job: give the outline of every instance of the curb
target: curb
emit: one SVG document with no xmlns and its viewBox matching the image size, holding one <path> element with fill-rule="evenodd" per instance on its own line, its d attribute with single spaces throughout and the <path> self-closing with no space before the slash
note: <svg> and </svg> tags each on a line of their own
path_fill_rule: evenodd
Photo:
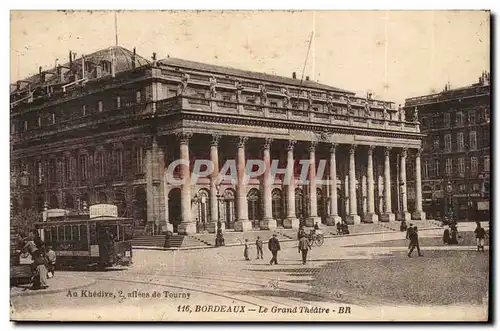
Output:
<svg viewBox="0 0 500 331">
<path fill-rule="evenodd" d="M 171 251 L 188 250 L 208 249 L 215 248 L 219 248 L 212 245 L 210 246 L 194 246 L 190 247 L 170 248 L 151 246 L 132 246 L 132 249 L 141 250 Z M 329 235 L 324 236 L 325 239 L 337 238 L 348 237 L 353 237 L 367 235 L 373 235 L 389 233 L 398 233 L 400 231 L 388 230 L 386 231 L 370 232 L 349 234 L 347 235 L 341 235 L 337 236 Z M 227 247 L 244 246 L 244 243 L 232 243 L 228 244 L 222 247 Z M 432 227 L 419 230 L 421 231 L 434 230 L 438 229 L 442 229 L 441 227 Z M 284 239 L 279 242 L 285 242 L 296 241 L 296 239 Z M 254 243 L 248 243 L 251 246 L 256 244 Z"/>
<path fill-rule="evenodd" d="M 93 279 L 84 284 L 79 285 L 75 286 L 70 286 L 62 288 L 54 289 L 50 289 L 38 291 L 27 291 L 14 294 L 10 294 L 10 297 L 29 296 L 34 296 L 38 295 L 51 294 L 63 292 L 65 291 L 77 289 L 85 287 L 92 285 L 96 283 L 96 279 Z"/>
</svg>

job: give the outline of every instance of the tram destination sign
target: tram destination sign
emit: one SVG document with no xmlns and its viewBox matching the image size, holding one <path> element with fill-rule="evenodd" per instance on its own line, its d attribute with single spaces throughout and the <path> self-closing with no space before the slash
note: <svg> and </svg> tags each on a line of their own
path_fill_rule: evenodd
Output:
<svg viewBox="0 0 500 331">
<path fill-rule="evenodd" d="M 116 205 L 108 204 L 96 204 L 98 205 L 93 205 L 89 207 L 89 216 L 90 218 L 103 217 L 116 217 L 118 216 L 117 207 Z"/>
</svg>

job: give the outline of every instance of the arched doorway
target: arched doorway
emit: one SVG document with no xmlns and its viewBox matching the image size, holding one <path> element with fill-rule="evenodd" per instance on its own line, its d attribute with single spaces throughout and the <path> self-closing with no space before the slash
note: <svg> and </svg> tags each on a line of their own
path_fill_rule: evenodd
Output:
<svg viewBox="0 0 500 331">
<path fill-rule="evenodd" d="M 168 197 L 168 211 L 169 223 L 173 225 L 173 232 L 178 233 L 178 226 L 181 221 L 181 190 L 178 188 L 174 188 L 169 191 Z"/>
<path fill-rule="evenodd" d="M 74 200 L 72 195 L 68 193 L 66 193 L 64 199 L 64 208 L 67 209 L 73 209 L 75 208 L 74 204 Z"/>
<path fill-rule="evenodd" d="M 281 227 L 283 226 L 284 213 L 283 212 L 283 202 L 282 193 L 280 189 L 277 188 L 272 191 L 272 217 L 277 221 L 277 225 Z"/>
<path fill-rule="evenodd" d="M 209 192 L 205 189 L 200 189 L 197 194 L 197 211 L 198 209 L 197 218 L 197 227 L 198 231 L 205 231 L 207 227 L 207 223 L 211 220 L 210 201 L 210 197 Z"/>
<path fill-rule="evenodd" d="M 49 208 L 54 209 L 60 208 L 59 207 L 59 202 L 56 194 L 54 193 L 53 192 L 50 196 L 49 203 Z"/>
<path fill-rule="evenodd" d="M 323 194 L 323 190 L 321 188 L 317 188 L 316 190 L 317 204 L 317 214 L 321 219 L 322 223 L 326 223 L 327 209 L 326 199 Z"/>
<path fill-rule="evenodd" d="M 98 193 L 97 198 L 97 203 L 102 204 L 106 204 L 107 202 L 107 197 L 106 193 L 101 191 L 101 192 Z"/>
<path fill-rule="evenodd" d="M 226 228 L 229 229 L 233 229 L 234 227 L 234 223 L 236 215 L 235 195 L 235 191 L 233 189 L 229 188 L 224 191 L 223 197 L 224 209 L 224 220 L 226 224 Z"/>
<path fill-rule="evenodd" d="M 305 198 L 303 190 L 299 188 L 295 188 L 295 208 L 296 216 L 299 220 L 301 224 L 303 224 L 305 220 L 306 215 L 306 211 Z"/>
<path fill-rule="evenodd" d="M 249 219 L 252 223 L 253 228 L 259 228 L 259 222 L 261 218 L 261 206 L 260 193 L 257 189 L 253 188 L 247 193 L 248 213 Z"/>
<path fill-rule="evenodd" d="M 145 189 L 142 187 L 138 187 L 135 189 L 134 210 L 134 218 L 138 223 L 139 224 L 146 225 L 147 221 L 147 197 Z"/>
<path fill-rule="evenodd" d="M 114 203 L 117 207 L 118 215 L 120 217 L 127 217 L 127 207 L 126 202 L 125 195 L 123 192 L 119 191 L 114 193 Z"/>
</svg>

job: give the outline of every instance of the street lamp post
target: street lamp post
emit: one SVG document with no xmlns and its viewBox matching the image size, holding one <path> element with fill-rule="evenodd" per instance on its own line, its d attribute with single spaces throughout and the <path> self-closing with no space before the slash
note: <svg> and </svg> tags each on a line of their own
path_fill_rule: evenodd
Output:
<svg viewBox="0 0 500 331">
<path fill-rule="evenodd" d="M 453 190 L 451 181 L 448 181 L 446 186 L 446 190 L 447 196 L 445 200 L 447 202 L 445 212 L 451 222 L 453 218 L 454 213 L 453 208 Z"/>
<path fill-rule="evenodd" d="M 216 187 L 217 191 L 217 195 L 216 193 L 217 201 L 217 210 L 218 214 L 217 223 L 216 237 L 215 242 L 215 247 L 218 247 L 225 246 L 225 242 L 222 230 L 221 210 L 220 209 L 221 204 L 222 200 L 222 195 L 220 192 L 220 187 L 219 185 Z"/>
</svg>

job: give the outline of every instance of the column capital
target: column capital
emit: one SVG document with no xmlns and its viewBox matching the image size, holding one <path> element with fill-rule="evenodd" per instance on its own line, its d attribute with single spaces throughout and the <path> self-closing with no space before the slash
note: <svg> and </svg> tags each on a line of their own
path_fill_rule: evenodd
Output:
<svg viewBox="0 0 500 331">
<path fill-rule="evenodd" d="M 289 140 L 288 143 L 287 150 L 293 150 L 296 143 L 296 140 Z"/>
<path fill-rule="evenodd" d="M 271 138 L 265 138 L 264 146 L 263 144 L 264 149 L 270 149 L 273 139 Z"/>
<path fill-rule="evenodd" d="M 221 136 L 222 135 L 216 134 L 212 134 L 212 138 L 211 145 L 213 147 L 218 147 L 218 144 L 220 140 Z"/>
<path fill-rule="evenodd" d="M 189 133 L 183 132 L 179 133 L 177 133 L 177 136 L 180 141 L 181 144 L 188 144 L 190 139 L 191 138 L 193 134 L 188 132 Z"/>
<path fill-rule="evenodd" d="M 421 157 L 422 149 L 423 148 L 420 148 L 416 149 L 416 157 Z"/>
<path fill-rule="evenodd" d="M 368 148 L 368 155 L 372 155 L 374 150 L 376 146 L 374 145 L 369 145 Z"/>
<path fill-rule="evenodd" d="M 384 150 L 384 155 L 386 156 L 390 156 L 390 152 L 392 148 L 393 147 L 385 147 Z"/>
<path fill-rule="evenodd" d="M 337 143 L 331 143 L 330 148 L 330 153 L 335 153 L 336 151 L 336 147 L 337 149 L 338 145 Z"/>
<path fill-rule="evenodd" d="M 310 141 L 309 150 L 311 152 L 315 152 L 318 142 L 316 141 Z"/>
<path fill-rule="evenodd" d="M 353 144 L 351 145 L 350 146 L 349 153 L 351 154 L 355 154 L 355 151 L 357 147 L 357 145 Z"/>
<path fill-rule="evenodd" d="M 405 148 L 402 148 L 401 156 L 405 158 L 407 157 L 408 148 L 404 147 Z"/>
<path fill-rule="evenodd" d="M 238 147 L 241 148 L 245 147 L 246 142 L 248 141 L 248 137 L 240 136 L 239 139 L 238 143 Z"/>
</svg>

